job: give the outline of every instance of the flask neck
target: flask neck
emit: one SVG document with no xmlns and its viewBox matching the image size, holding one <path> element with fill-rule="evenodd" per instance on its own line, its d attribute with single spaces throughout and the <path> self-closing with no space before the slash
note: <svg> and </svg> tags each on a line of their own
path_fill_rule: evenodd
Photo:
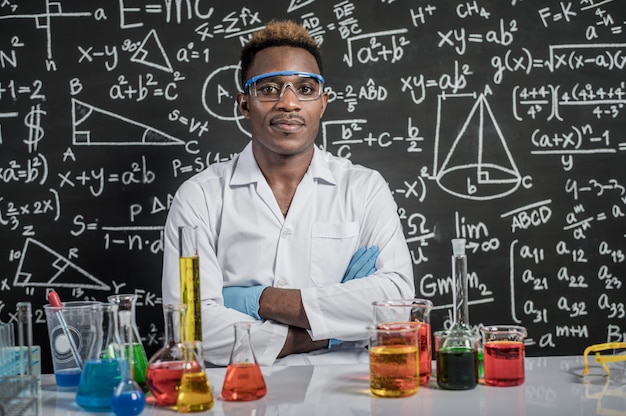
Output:
<svg viewBox="0 0 626 416">
<path fill-rule="evenodd" d="M 454 305 L 454 320 L 455 326 L 461 326 L 469 329 L 468 295 L 467 260 L 466 255 L 454 255 L 452 258 L 452 264 L 454 287 L 454 297 L 453 301 Z"/>
<path fill-rule="evenodd" d="M 250 325 L 247 323 L 234 323 L 235 338 L 229 364 L 251 363 L 257 363 L 253 352 L 250 333 Z"/>
<path fill-rule="evenodd" d="M 93 312 L 96 314 L 96 342 L 93 344 L 95 348 L 91 350 L 90 359 L 98 359 L 102 358 L 109 359 L 117 359 L 122 357 L 121 345 L 122 345 L 119 332 L 119 322 L 118 305 L 109 303 L 94 306 Z"/>
<path fill-rule="evenodd" d="M 169 304 L 164 306 L 164 345 L 171 345 L 179 343 L 184 339 L 185 326 L 179 324 L 183 321 L 186 308 L 185 304 L 177 305 Z"/>
<path fill-rule="evenodd" d="M 131 294 L 119 294 L 117 295 L 111 295 L 108 299 L 109 301 L 117 304 L 119 311 L 130 311 L 130 315 L 129 319 L 131 324 L 135 324 L 135 312 L 137 299 L 137 295 Z"/>
</svg>

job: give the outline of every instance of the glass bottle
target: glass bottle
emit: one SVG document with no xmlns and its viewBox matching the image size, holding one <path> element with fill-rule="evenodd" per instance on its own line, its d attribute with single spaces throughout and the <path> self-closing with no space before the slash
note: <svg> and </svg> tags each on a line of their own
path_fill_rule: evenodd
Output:
<svg viewBox="0 0 626 416">
<path fill-rule="evenodd" d="M 477 339 L 475 334 L 469 326 L 468 311 L 467 276 L 467 258 L 465 252 L 465 239 L 452 239 L 453 248 L 452 265 L 454 288 L 454 324 L 445 337 L 444 341 L 437 354 L 437 383 L 442 389 L 459 390 L 468 390 L 476 387 L 478 376 L 476 348 Z"/>
<path fill-rule="evenodd" d="M 118 329 L 118 305 L 111 303 L 94 304 L 91 308 L 94 335 L 87 359 L 84 363 L 76 395 L 76 403 L 86 410 L 95 411 L 111 410 L 111 399 L 115 389 L 122 379 L 122 366 L 125 362 L 120 362 L 123 356 Z"/>
<path fill-rule="evenodd" d="M 149 359 L 147 374 L 147 382 L 148 388 L 158 405 L 165 406 L 175 406 L 177 401 L 178 391 L 178 387 L 182 378 L 185 360 L 184 353 L 184 345 L 181 341 L 181 333 L 185 328 L 179 324 L 184 318 L 186 309 L 186 305 L 182 304 L 164 304 L 163 307 L 165 330 L 164 335 L 164 345 Z"/>
<path fill-rule="evenodd" d="M 129 324 L 132 329 L 132 338 L 127 340 L 124 346 L 126 350 L 124 355 L 128 356 L 132 350 L 134 366 L 134 380 L 140 385 L 144 392 L 148 392 L 146 381 L 147 364 L 148 360 L 144 347 L 142 343 L 135 317 L 136 311 L 136 307 L 137 295 L 131 294 L 118 294 L 107 297 L 108 301 L 117 304 L 120 311 L 129 311 L 129 314 L 120 314 L 120 329 Z"/>
<path fill-rule="evenodd" d="M 184 322 L 185 330 L 185 338 L 181 338 L 183 341 L 202 340 L 202 325 L 201 320 L 199 258 L 197 248 L 197 227 L 193 226 L 181 226 L 179 229 L 179 255 L 181 302 L 187 306 Z"/>
<path fill-rule="evenodd" d="M 250 335 L 250 330 L 251 324 L 247 322 L 234 323 L 235 339 L 234 343 L 222 388 L 222 399 L 228 401 L 242 401 L 255 400 L 262 397 L 266 394 L 267 390 L 263 375 L 254 355 Z"/>
<path fill-rule="evenodd" d="M 116 416 L 137 416 L 142 412 L 146 404 L 146 399 L 142 389 L 136 382 L 133 375 L 134 371 L 134 365 L 133 350 L 126 347 L 122 349 L 123 358 L 120 360 L 121 380 L 115 389 L 111 399 L 111 408 Z M 127 346 L 131 344 L 134 337 L 134 332 L 130 317 L 131 310 L 120 310 L 119 313 L 120 322 L 122 322 L 120 334 L 122 345 Z"/>
<path fill-rule="evenodd" d="M 185 359 L 182 378 L 179 386 L 176 407 L 178 412 L 197 412 L 210 410 L 214 403 L 210 384 L 205 371 L 202 346 L 201 341 L 184 341 L 184 355 Z"/>
</svg>

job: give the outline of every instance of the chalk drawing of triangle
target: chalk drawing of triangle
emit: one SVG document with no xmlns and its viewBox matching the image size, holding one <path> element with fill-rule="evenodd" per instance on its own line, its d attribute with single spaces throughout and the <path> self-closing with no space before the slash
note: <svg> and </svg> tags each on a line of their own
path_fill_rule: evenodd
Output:
<svg viewBox="0 0 626 416">
<path fill-rule="evenodd" d="M 185 145 L 184 141 L 141 123 L 72 98 L 72 113 L 73 145 L 99 145 L 103 146 L 142 145 L 160 146 Z"/>
<path fill-rule="evenodd" d="M 110 291 L 110 286 L 101 281 L 85 270 L 75 264 L 66 257 L 40 242 L 31 238 L 27 238 L 24 244 L 20 261 L 13 284 L 13 286 L 31 287 L 57 287 L 90 289 Z"/>
<path fill-rule="evenodd" d="M 291 0 L 287 11 L 288 13 L 294 11 L 314 2 L 316 0 Z"/>
<path fill-rule="evenodd" d="M 172 73 L 173 69 L 168 57 L 156 32 L 153 28 L 144 39 L 130 59 L 133 62 L 139 63 L 154 68 L 161 70 L 165 72 Z"/>
<path fill-rule="evenodd" d="M 516 165 L 492 110 L 482 93 L 473 105 L 460 130 L 457 134 L 437 174 L 437 181 L 441 188 L 450 193 L 463 198 L 481 200 L 495 199 L 509 194 L 515 191 L 521 184 L 521 176 Z"/>
</svg>

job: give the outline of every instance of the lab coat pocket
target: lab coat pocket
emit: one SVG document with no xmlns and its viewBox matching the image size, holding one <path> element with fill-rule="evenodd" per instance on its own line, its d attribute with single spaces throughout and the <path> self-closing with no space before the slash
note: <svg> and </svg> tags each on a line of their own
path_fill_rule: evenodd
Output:
<svg viewBox="0 0 626 416">
<path fill-rule="evenodd" d="M 358 222 L 338 223 L 319 223 L 313 224 L 312 234 L 311 273 L 311 277 L 314 283 L 319 286 L 340 282 L 343 276 L 352 256 L 357 248 L 359 229 Z"/>
</svg>

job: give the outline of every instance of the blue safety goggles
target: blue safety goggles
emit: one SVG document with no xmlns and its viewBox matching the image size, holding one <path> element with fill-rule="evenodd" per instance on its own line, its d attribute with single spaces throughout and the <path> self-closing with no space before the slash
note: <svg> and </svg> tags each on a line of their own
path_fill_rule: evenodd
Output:
<svg viewBox="0 0 626 416">
<path fill-rule="evenodd" d="M 282 98 L 287 87 L 291 88 L 299 101 L 310 101 L 319 99 L 323 94 L 324 79 L 321 75 L 313 73 L 297 71 L 277 71 L 258 75 L 247 80 L 244 85 L 244 92 L 261 101 L 277 101 Z M 292 77 L 291 81 L 286 81 L 283 77 Z"/>
</svg>

